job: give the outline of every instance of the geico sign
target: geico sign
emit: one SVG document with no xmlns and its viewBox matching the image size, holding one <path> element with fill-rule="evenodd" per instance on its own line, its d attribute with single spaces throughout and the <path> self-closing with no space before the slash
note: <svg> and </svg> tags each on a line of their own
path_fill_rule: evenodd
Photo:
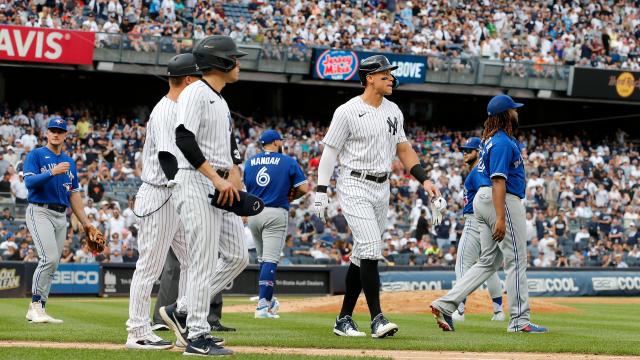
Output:
<svg viewBox="0 0 640 360">
<path fill-rule="evenodd" d="M 62 284 L 66 285 L 71 284 L 81 285 L 86 284 L 93 285 L 98 284 L 99 280 L 99 273 L 96 271 L 79 271 L 57 271 L 55 272 L 52 284 Z"/>
<path fill-rule="evenodd" d="M 406 291 L 429 290 L 442 290 L 442 281 L 391 281 L 389 282 L 383 282 L 381 288 L 382 291 Z"/>
<path fill-rule="evenodd" d="M 528 280 L 528 287 L 529 291 L 534 292 L 548 292 L 557 291 L 572 292 L 576 292 L 580 291 L 579 287 L 575 283 L 573 278 L 542 278 L 538 279 L 530 278 Z"/>
<path fill-rule="evenodd" d="M 0 52 L 5 52 L 7 56 L 12 57 L 18 56 L 25 58 L 33 47 L 35 51 L 34 57 L 37 59 L 45 58 L 51 60 L 57 60 L 62 54 L 61 40 L 65 38 L 65 34 L 55 31 L 50 32 L 46 34 L 42 31 L 36 29 L 28 31 L 17 29 L 10 29 L 4 28 L 0 30 Z M 66 34 L 67 41 L 71 35 Z"/>
</svg>

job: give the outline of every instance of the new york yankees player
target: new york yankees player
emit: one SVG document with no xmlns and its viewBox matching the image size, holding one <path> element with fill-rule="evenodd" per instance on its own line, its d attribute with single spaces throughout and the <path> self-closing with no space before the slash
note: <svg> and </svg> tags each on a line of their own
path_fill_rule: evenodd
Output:
<svg viewBox="0 0 640 360">
<path fill-rule="evenodd" d="M 184 296 L 186 281 L 187 258 L 184 228 L 176 211 L 174 200 L 167 185 L 176 172 L 165 174 L 160 159 L 165 153 L 176 154 L 174 128 L 176 120 L 177 99 L 185 87 L 199 79 L 202 75 L 197 69 L 192 54 L 181 54 L 172 58 L 168 63 L 169 91 L 153 109 L 147 127 L 146 138 L 142 153 L 143 163 L 141 178 L 143 182 L 135 198 L 134 212 L 139 218 L 139 235 L 138 239 L 139 255 L 130 289 L 129 316 L 127 323 L 128 338 L 125 347 L 132 349 L 167 349 L 172 347 L 171 342 L 164 340 L 152 333 L 149 316 L 150 298 L 153 284 L 160 277 L 170 246 L 180 262 L 181 274 L 179 284 L 178 297 Z"/>
<path fill-rule="evenodd" d="M 521 200 L 525 195 L 525 176 L 524 165 L 519 146 L 513 135 L 518 125 L 518 114 L 516 110 L 524 104 L 515 103 L 508 95 L 499 95 L 491 99 L 487 107 L 488 117 L 484 124 L 483 145 L 477 169 L 483 176 L 479 177 L 479 189 L 474 198 L 473 207 L 478 223 L 481 245 L 481 253 L 479 261 L 469 269 L 451 291 L 431 304 L 431 309 L 438 325 L 444 331 L 455 331 L 451 315 L 465 298 L 498 270 L 503 263 L 506 276 L 505 284 L 510 314 L 510 320 L 507 328 L 507 332 L 546 333 L 548 329 L 531 323 L 526 271 L 527 262 L 525 210 Z"/>
<path fill-rule="evenodd" d="M 315 196 L 315 211 L 319 217 L 324 218 L 328 200 L 326 192 L 338 158 L 341 165 L 337 186 L 339 201 L 353 235 L 354 245 L 349 268 L 346 277 L 346 290 L 341 311 L 335 323 L 333 331 L 338 336 L 364 336 L 351 317 L 360 292 L 364 291 L 371 317 L 371 337 L 381 338 L 395 334 L 398 329 L 397 325 L 388 321 L 382 314 L 379 295 L 380 285 L 378 262 L 382 255 L 382 233 L 385 229 L 390 192 L 389 179 L 392 160 L 397 156 L 403 164 L 423 186 L 430 196 L 439 195 L 437 188 L 430 182 L 415 152 L 406 138 L 403 127 L 403 115 L 397 105 L 384 98 L 392 92 L 398 80 L 390 73 L 398 67 L 390 64 L 385 56 L 377 55 L 362 60 L 359 70 L 360 81 L 365 88 L 363 95 L 353 98 L 336 109 L 328 131 L 323 140 L 324 146 L 318 170 L 318 184 Z"/>
<path fill-rule="evenodd" d="M 63 320 L 56 319 L 47 314 L 45 309 L 54 275 L 61 257 L 68 226 L 66 212 L 70 206 L 87 234 L 89 228 L 93 227 L 85 214 L 83 200 L 79 192 L 83 190 L 79 185 L 76 165 L 72 158 L 62 151 L 67 134 L 66 121 L 59 117 L 54 117 L 49 121 L 46 132 L 47 142 L 46 146 L 35 149 L 28 154 L 24 164 L 24 174 L 26 186 L 28 190 L 28 200 L 29 204 L 26 210 L 26 224 L 29 231 L 33 236 L 33 241 L 39 258 L 37 267 L 33 275 L 32 298 L 26 318 L 33 323 L 63 323 Z"/>
<path fill-rule="evenodd" d="M 175 177 L 177 185 L 172 189 L 177 202 L 177 210 L 185 228 L 189 261 L 186 305 L 181 303 L 161 308 L 160 313 L 169 326 L 173 328 L 180 342 L 187 340 L 185 355 L 217 356 L 231 354 L 231 350 L 224 348 L 209 335 L 211 329 L 207 319 L 211 297 L 220 291 L 245 268 L 249 260 L 248 252 L 243 240 L 244 230 L 240 217 L 211 205 L 208 196 L 219 190 L 219 204 L 232 204 L 240 199 L 238 190 L 234 184 L 239 182 L 228 178 L 233 165 L 231 146 L 232 118 L 226 102 L 220 93 L 224 85 L 238 81 L 240 68 L 238 58 L 247 54 L 238 50 L 231 37 L 216 35 L 200 40 L 193 53 L 198 67 L 203 73 L 202 79 L 186 87 L 178 98 L 177 119 L 175 130 L 178 153 L 178 171 Z M 179 314 L 187 313 L 185 331 Z"/>
<path fill-rule="evenodd" d="M 456 281 L 459 281 L 467 270 L 478 261 L 481 252 L 480 239 L 477 222 L 473 209 L 473 200 L 482 180 L 478 177 L 484 176 L 477 171 L 478 156 L 482 143 L 480 138 L 476 137 L 470 137 L 464 145 L 460 147 L 464 154 L 464 160 L 470 169 L 464 183 L 464 204 L 463 213 L 465 221 L 462 235 L 458 244 L 455 267 Z M 492 301 L 494 314 L 492 318 L 493 321 L 504 321 L 505 318 L 502 309 L 502 293 L 500 280 L 496 272 L 487 279 L 487 285 Z M 459 304 L 457 311 L 452 315 L 455 322 L 464 322 L 465 304 L 466 299 Z"/>
<path fill-rule="evenodd" d="M 288 221 L 289 201 L 304 195 L 308 190 L 307 180 L 302 170 L 296 160 L 282 153 L 282 139 L 279 133 L 273 129 L 263 132 L 260 138 L 264 151 L 248 159 L 245 164 L 245 175 L 244 180 L 248 192 L 261 198 L 265 204 L 265 208 L 260 214 L 250 217 L 248 224 L 255 242 L 260 269 L 259 284 L 259 299 L 254 318 L 278 318 L 277 312 L 278 308 L 277 301 L 273 296 L 275 281 L 276 269 L 284 243 Z M 288 197 L 293 192 L 294 196 Z"/>
</svg>

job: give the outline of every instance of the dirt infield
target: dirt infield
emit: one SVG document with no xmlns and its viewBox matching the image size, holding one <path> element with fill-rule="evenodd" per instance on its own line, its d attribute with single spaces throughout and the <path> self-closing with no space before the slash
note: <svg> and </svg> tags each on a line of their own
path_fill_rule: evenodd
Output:
<svg viewBox="0 0 640 360">
<path fill-rule="evenodd" d="M 384 313 L 429 313 L 428 305 L 434 300 L 446 293 L 445 291 L 415 291 L 411 292 L 385 292 L 380 295 Z M 342 303 L 342 296 L 325 296 L 294 300 L 281 301 L 281 311 L 290 313 L 301 312 L 334 313 L 339 311 Z M 577 309 L 557 303 L 556 298 L 538 298 L 530 298 L 531 310 L 536 313 L 557 313 L 580 312 Z M 487 291 L 473 293 L 467 300 L 466 309 L 468 313 L 492 313 L 492 307 Z M 225 307 L 225 312 L 251 312 L 255 311 L 255 305 L 248 304 L 246 305 L 237 305 Z M 356 312 L 368 312 L 365 297 L 361 296 L 358 302 Z"/>
<path fill-rule="evenodd" d="M 456 360 L 487 360 L 491 359 L 500 360 L 507 359 L 530 360 L 546 360 L 562 358 L 564 360 L 627 360 L 634 359 L 634 357 L 557 353 L 503 353 L 495 352 L 485 353 L 469 352 L 435 351 L 379 350 L 333 349 L 293 348 L 253 347 L 232 347 L 228 347 L 238 353 L 253 353 L 287 355 L 291 354 L 327 356 L 374 356 L 398 360 L 412 360 L 416 359 L 433 360 L 439 359 Z M 123 350 L 124 346 L 120 344 L 102 343 L 68 343 L 21 341 L 7 341 L 0 343 L 0 347 L 21 347 L 65 349 Z M 178 348 L 174 348 L 169 351 L 183 351 Z"/>
</svg>

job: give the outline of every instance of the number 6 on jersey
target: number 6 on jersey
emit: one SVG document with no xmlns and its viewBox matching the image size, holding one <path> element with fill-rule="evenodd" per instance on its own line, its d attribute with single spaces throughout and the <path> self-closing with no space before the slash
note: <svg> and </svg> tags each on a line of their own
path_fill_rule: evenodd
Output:
<svg viewBox="0 0 640 360">
<path fill-rule="evenodd" d="M 267 172 L 267 167 L 262 167 L 258 172 L 256 175 L 256 182 L 259 186 L 264 187 L 268 185 L 271 179 L 268 173 Z"/>
</svg>

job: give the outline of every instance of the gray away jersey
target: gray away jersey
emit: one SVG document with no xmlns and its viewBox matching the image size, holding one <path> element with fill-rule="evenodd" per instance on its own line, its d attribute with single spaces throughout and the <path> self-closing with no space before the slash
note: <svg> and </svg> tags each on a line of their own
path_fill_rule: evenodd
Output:
<svg viewBox="0 0 640 360">
<path fill-rule="evenodd" d="M 165 151 L 175 155 L 179 152 L 175 143 L 175 132 L 174 127 L 176 120 L 176 114 L 177 104 L 165 96 L 157 103 L 152 112 L 147 127 L 145 143 L 143 148 L 142 157 L 142 168 L 141 181 L 154 185 L 163 186 L 167 184 L 168 180 L 163 172 L 158 159 L 158 152 Z"/>
<path fill-rule="evenodd" d="M 336 148 L 339 152 L 339 157 L 340 164 L 348 169 L 365 171 L 375 173 L 390 172 L 391 164 L 396 156 L 397 144 L 407 141 L 403 127 L 403 115 L 396 104 L 384 98 L 380 106 L 376 108 L 364 102 L 361 96 L 357 96 L 337 108 L 335 112 L 329 128 L 323 140 L 324 144 Z"/>
<path fill-rule="evenodd" d="M 178 97 L 177 118 L 173 131 L 180 125 L 184 125 L 186 129 L 195 134 L 196 141 L 208 162 L 216 169 L 230 169 L 233 165 L 230 140 L 232 129 L 232 120 L 229 108 L 224 98 L 204 81 L 200 80 L 187 86 Z M 182 153 L 177 151 L 178 167 L 182 169 L 194 169 Z"/>
</svg>

